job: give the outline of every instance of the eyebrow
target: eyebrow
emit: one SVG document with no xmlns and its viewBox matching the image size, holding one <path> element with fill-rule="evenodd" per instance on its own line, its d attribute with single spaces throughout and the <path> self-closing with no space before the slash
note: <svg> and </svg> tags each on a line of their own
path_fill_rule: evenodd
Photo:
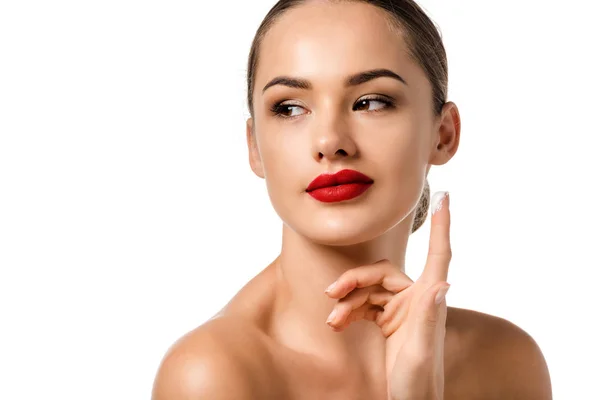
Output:
<svg viewBox="0 0 600 400">
<path fill-rule="evenodd" d="M 388 69 L 381 68 L 361 72 L 351 75 L 345 79 L 345 87 L 349 87 L 356 86 L 380 77 L 389 77 L 397 80 L 408 86 L 407 82 L 399 75 Z M 266 84 L 262 91 L 263 94 L 268 88 L 277 85 L 283 85 L 292 88 L 308 90 L 312 89 L 312 85 L 309 80 L 286 76 L 279 76 L 274 78 Z"/>
</svg>

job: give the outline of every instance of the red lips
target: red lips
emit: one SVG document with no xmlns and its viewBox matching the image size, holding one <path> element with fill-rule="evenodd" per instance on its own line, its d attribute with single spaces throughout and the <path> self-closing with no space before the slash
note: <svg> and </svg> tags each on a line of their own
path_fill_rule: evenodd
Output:
<svg viewBox="0 0 600 400">
<path fill-rule="evenodd" d="M 357 171 L 349 169 L 345 169 L 333 174 L 324 174 L 320 175 L 310 183 L 306 190 L 313 198 L 323 202 L 336 202 L 351 199 L 358 196 L 368 189 L 374 181 L 371 178 Z"/>
<path fill-rule="evenodd" d="M 310 183 L 306 190 L 308 192 L 320 188 L 352 183 L 373 183 L 373 180 L 369 177 L 357 171 L 349 169 L 345 169 L 333 174 L 321 174 Z"/>
</svg>

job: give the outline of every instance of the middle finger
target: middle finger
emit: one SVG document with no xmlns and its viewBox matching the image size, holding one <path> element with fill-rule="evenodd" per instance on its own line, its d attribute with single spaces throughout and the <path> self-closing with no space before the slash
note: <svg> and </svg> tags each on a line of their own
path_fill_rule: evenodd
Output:
<svg viewBox="0 0 600 400">
<path fill-rule="evenodd" d="M 380 285 L 392 292 L 397 293 L 410 286 L 414 282 L 395 265 L 388 260 L 384 259 L 373 264 L 356 267 L 345 272 L 337 279 L 334 286 L 327 289 L 326 292 L 331 298 L 342 298 L 352 291 L 356 288 L 363 288 L 375 285 Z"/>
<path fill-rule="evenodd" d="M 328 324 L 333 327 L 338 327 L 343 326 L 347 318 L 352 312 L 366 303 L 383 307 L 393 298 L 394 294 L 379 285 L 375 285 L 369 287 L 356 289 L 343 298 L 338 301 L 335 306 L 327 321 Z"/>
</svg>

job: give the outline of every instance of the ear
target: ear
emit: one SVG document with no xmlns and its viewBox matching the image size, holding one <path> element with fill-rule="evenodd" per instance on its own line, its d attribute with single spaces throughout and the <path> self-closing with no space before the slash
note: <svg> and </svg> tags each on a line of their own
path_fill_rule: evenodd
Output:
<svg viewBox="0 0 600 400">
<path fill-rule="evenodd" d="M 433 145 L 429 163 L 435 165 L 442 165 L 448 162 L 454 155 L 458 149 L 460 139 L 461 123 L 460 116 L 456 104 L 452 102 L 447 102 L 443 107 L 439 123 L 439 127 L 434 135 Z"/>
<path fill-rule="evenodd" d="M 249 117 L 246 123 L 246 131 L 247 141 L 249 156 L 249 161 L 252 171 L 259 177 L 264 179 L 264 174 L 262 162 L 258 149 L 255 135 L 253 131 L 253 119 Z"/>
</svg>

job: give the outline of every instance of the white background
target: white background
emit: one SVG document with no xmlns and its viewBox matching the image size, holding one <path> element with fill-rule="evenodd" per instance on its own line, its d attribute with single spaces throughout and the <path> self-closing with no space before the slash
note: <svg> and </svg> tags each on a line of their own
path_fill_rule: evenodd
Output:
<svg viewBox="0 0 600 400">
<path fill-rule="evenodd" d="M 0 399 L 148 399 L 157 367 L 171 343 L 216 313 L 244 284 L 275 258 L 280 248 L 281 223 L 268 198 L 264 181 L 253 175 L 248 165 L 245 137 L 246 61 L 255 29 L 275 1 L 0 1 Z M 598 168 L 600 40 L 595 1 L 419 1 L 440 28 L 449 58 L 449 99 L 458 104 L 462 119 L 460 150 L 448 164 L 430 170 L 431 191 L 451 191 L 453 260 L 450 267 L 448 304 L 494 314 L 516 323 L 535 338 L 548 361 L 556 400 L 597 397 L 599 289 L 600 206 Z M 410 239 L 406 273 L 417 278 L 426 259 L 430 220 Z"/>
</svg>

